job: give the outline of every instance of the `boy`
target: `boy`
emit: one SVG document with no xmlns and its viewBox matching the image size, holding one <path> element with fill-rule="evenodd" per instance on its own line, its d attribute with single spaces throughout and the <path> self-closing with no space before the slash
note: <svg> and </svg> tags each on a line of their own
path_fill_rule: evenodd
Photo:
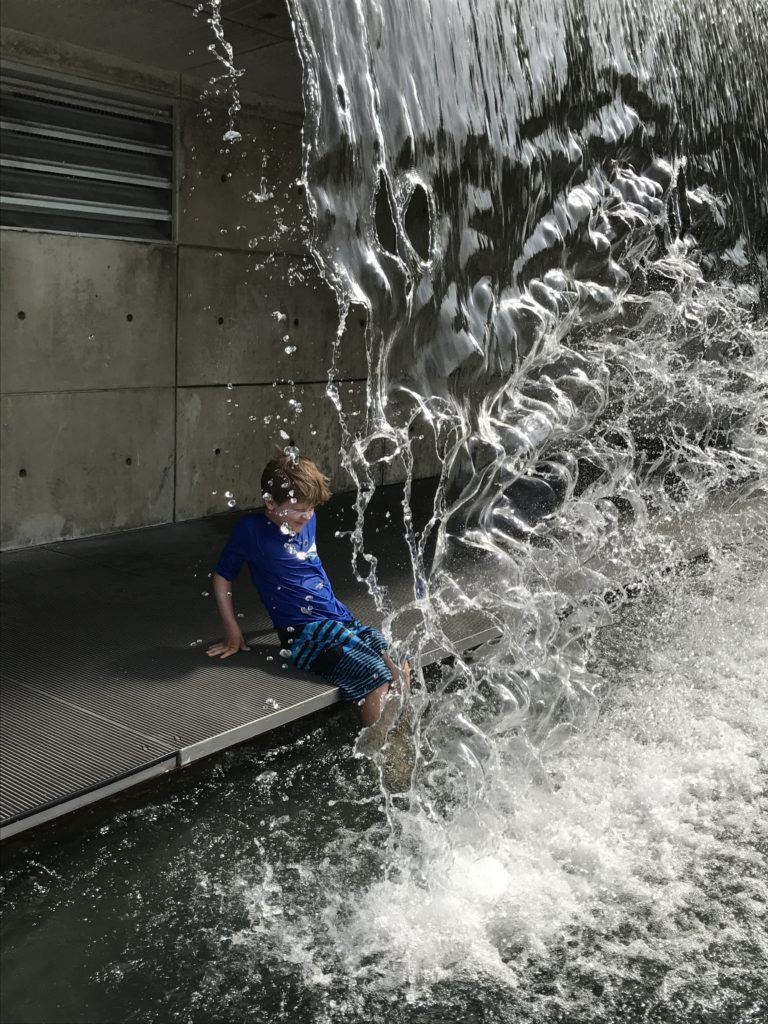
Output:
<svg viewBox="0 0 768 1024">
<path fill-rule="evenodd" d="M 330 498 L 329 481 L 311 460 L 291 453 L 269 461 L 261 477 L 261 487 L 265 503 L 264 511 L 247 513 L 236 525 L 212 574 L 214 591 L 226 638 L 208 648 L 207 655 L 225 658 L 242 650 L 248 650 L 233 609 L 231 583 L 238 575 L 244 561 L 248 563 L 252 580 L 273 622 L 282 646 L 281 654 L 297 667 L 317 673 L 339 688 L 344 699 L 359 702 L 362 726 L 369 726 L 379 720 L 389 690 L 399 692 L 401 671 L 387 655 L 387 641 L 378 630 L 361 624 L 335 596 L 316 550 L 314 509 Z M 411 673 L 406 662 L 401 673 L 407 687 Z"/>
</svg>

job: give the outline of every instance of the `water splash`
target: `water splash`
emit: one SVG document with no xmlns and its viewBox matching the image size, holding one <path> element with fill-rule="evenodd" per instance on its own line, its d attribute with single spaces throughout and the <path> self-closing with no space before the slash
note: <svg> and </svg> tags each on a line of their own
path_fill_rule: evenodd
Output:
<svg viewBox="0 0 768 1024">
<path fill-rule="evenodd" d="M 407 788 L 399 797 L 387 784 L 387 878 L 357 894 L 360 915 L 344 913 L 333 939 L 352 970 L 385 992 L 389 978 L 434 980 L 465 963 L 510 985 L 523 983 L 505 951 L 547 958 L 571 927 L 595 930 L 601 914 L 617 923 L 633 901 L 653 903 L 636 860 L 653 844 L 642 815 L 669 816 L 668 855 L 687 865 L 683 807 L 696 777 L 724 769 L 718 728 L 707 734 L 706 757 L 691 769 L 684 753 L 693 706 L 672 684 L 659 695 L 684 740 L 642 778 L 678 778 L 669 802 L 635 816 L 627 807 L 645 803 L 621 780 L 639 764 L 610 712 L 617 679 L 595 644 L 632 597 L 661 592 L 682 563 L 718 547 L 733 525 L 711 511 L 727 495 L 734 521 L 748 507 L 753 539 L 766 524 L 768 348 L 765 308 L 768 225 L 768 83 L 759 52 L 765 10 L 742 1 L 726 17 L 715 4 L 571 2 L 549 7 L 528 3 L 417 2 L 409 5 L 291 1 L 303 67 L 306 104 L 304 182 L 313 219 L 315 260 L 337 294 L 341 326 L 327 393 L 341 415 L 343 463 L 358 487 L 354 566 L 368 565 L 367 582 L 391 630 L 417 618 L 400 648 L 414 658 L 435 641 L 453 654 L 452 664 L 415 687 L 409 716 L 417 752 Z M 411 556 L 415 595 L 410 607 L 392 609 L 363 543 L 365 515 L 379 464 L 399 463 L 404 476 L 403 525 Z M 367 419 L 351 427 L 335 382 L 338 347 L 351 304 L 367 307 Z M 410 490 L 414 463 L 428 451 L 439 475 L 431 518 L 420 532 L 413 525 Z M 469 658 L 453 648 L 447 630 L 455 614 L 472 608 L 498 638 Z M 622 813 L 644 839 L 633 853 L 605 851 L 598 836 L 619 828 Z M 571 782 L 555 796 L 546 789 L 555 770 Z M 621 764 L 599 762 L 601 748 L 619 749 Z M 594 757 L 567 763 L 575 743 Z M 743 767 L 754 769 L 753 734 Z M 701 810 L 720 821 L 717 800 Z M 496 920 L 500 900 L 509 920 Z"/>
<path fill-rule="evenodd" d="M 230 102 L 227 110 L 228 126 L 222 137 L 222 141 L 229 146 L 242 141 L 242 134 L 234 125 L 241 108 L 238 81 L 244 71 L 235 67 L 233 48 L 226 38 L 222 22 L 221 0 L 205 0 L 195 7 L 193 14 L 198 15 L 208 10 L 209 14 L 207 21 L 212 31 L 215 41 L 209 45 L 208 49 L 224 69 L 222 75 L 211 77 L 210 86 L 218 96 L 218 83 L 225 82 L 230 98 Z M 203 96 L 209 94 L 204 90 Z"/>
</svg>

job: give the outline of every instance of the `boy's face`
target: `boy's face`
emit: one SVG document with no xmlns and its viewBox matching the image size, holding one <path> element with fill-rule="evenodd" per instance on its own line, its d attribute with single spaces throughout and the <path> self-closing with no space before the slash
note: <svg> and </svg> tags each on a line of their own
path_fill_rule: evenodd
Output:
<svg viewBox="0 0 768 1024">
<path fill-rule="evenodd" d="M 315 510 L 313 506 L 299 500 L 293 501 L 289 500 L 278 504 L 269 498 L 265 500 L 266 513 L 270 519 L 278 525 L 286 524 L 293 533 L 298 534 L 312 518 Z"/>
</svg>

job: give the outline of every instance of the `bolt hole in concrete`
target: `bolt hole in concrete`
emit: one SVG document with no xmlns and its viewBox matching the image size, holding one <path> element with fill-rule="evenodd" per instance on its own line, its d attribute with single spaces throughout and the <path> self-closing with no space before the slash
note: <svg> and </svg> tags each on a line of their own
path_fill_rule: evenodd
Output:
<svg viewBox="0 0 768 1024">
<path fill-rule="evenodd" d="M 24 478 L 28 475 L 26 469 L 23 468 L 19 470 L 19 474 L 18 474 L 20 478 Z"/>
<path fill-rule="evenodd" d="M 230 172 L 226 172 L 221 175 L 221 179 L 220 179 L 222 183 L 226 183 L 231 177 L 231 173 Z"/>
<path fill-rule="evenodd" d="M 221 453 L 221 449 L 217 447 L 214 450 L 214 454 L 217 455 L 218 455 Z"/>
<path fill-rule="evenodd" d="M 26 313 L 23 311 L 19 311 L 17 314 L 17 319 L 22 320 L 26 319 Z"/>
<path fill-rule="evenodd" d="M 294 318 L 293 320 L 293 324 L 294 326 L 298 326 L 299 324 L 299 320 L 298 318 Z"/>
<path fill-rule="evenodd" d="M 132 459 L 131 457 L 127 457 L 125 460 L 125 464 L 128 466 L 132 465 Z"/>
<path fill-rule="evenodd" d="M 133 321 L 133 314 L 129 313 L 126 316 L 126 321 L 130 323 L 131 322 Z"/>
<path fill-rule="evenodd" d="M 218 316 L 217 322 L 219 325 L 223 325 L 224 323 L 224 318 L 220 316 L 219 318 Z"/>
</svg>

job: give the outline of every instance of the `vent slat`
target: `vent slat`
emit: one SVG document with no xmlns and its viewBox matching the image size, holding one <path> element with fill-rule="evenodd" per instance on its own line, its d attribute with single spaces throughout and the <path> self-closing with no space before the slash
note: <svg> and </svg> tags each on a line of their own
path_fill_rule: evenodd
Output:
<svg viewBox="0 0 768 1024">
<path fill-rule="evenodd" d="M 91 147 L 75 140 L 57 140 L 19 133 L 9 132 L 4 139 L 2 154 L 6 160 L 26 160 L 54 165 L 65 170 L 70 167 L 85 167 L 139 177 L 145 177 L 171 184 L 172 158 L 170 154 L 160 155 L 117 151 L 102 147 Z"/>
<path fill-rule="evenodd" d="M 64 200 L 82 201 L 121 208 L 142 208 L 146 210 L 156 210 L 160 216 L 169 211 L 168 197 L 165 189 L 111 180 L 97 181 L 77 175 L 70 175 L 67 170 L 54 174 L 43 172 L 3 168 L 0 184 L 3 197 L 32 197 L 48 199 L 52 202 Z"/>
<path fill-rule="evenodd" d="M 171 220 L 171 214 L 155 209 L 124 206 L 115 206 L 110 204 L 60 199 L 48 196 L 41 198 L 10 193 L 0 196 L 0 209 L 29 209 L 71 212 L 98 217 L 114 217 L 118 218 L 129 217 L 138 219 L 161 220 Z"/>
<path fill-rule="evenodd" d="M 140 175 L 88 166 L 81 166 L 74 164 L 65 165 L 43 160 L 12 158 L 0 157 L 0 168 L 17 171 L 28 171 L 35 174 L 43 173 L 92 179 L 99 181 L 118 182 L 146 187 L 167 189 L 172 187 L 172 183 L 161 178 Z"/>
<path fill-rule="evenodd" d="M 151 120 L 168 123 L 172 123 L 172 113 L 168 108 L 139 105 L 133 102 L 102 96 L 89 84 L 93 91 L 80 91 L 75 88 L 67 88 L 67 101 L 73 105 L 126 116 L 134 115 L 144 120 Z M 12 74 L 7 74 L 2 77 L 3 93 L 35 98 L 55 102 L 61 102 L 61 87 L 37 83 L 32 77 L 27 79 L 18 77 Z"/>
<path fill-rule="evenodd" d="M 161 146 L 108 135 L 104 135 L 73 128 L 64 128 L 31 121 L 25 122 L 4 117 L 0 121 L 0 130 L 7 134 L 14 133 L 40 136 L 44 138 L 69 142 L 78 142 L 82 144 L 138 153 L 147 153 L 168 156 L 172 154 L 171 146 Z"/>
</svg>

